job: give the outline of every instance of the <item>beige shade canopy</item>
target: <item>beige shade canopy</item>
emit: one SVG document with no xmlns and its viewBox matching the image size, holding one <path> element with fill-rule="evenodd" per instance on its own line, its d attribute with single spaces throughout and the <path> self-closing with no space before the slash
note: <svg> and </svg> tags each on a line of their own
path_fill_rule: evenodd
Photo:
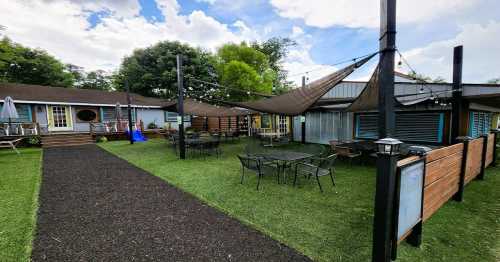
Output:
<svg viewBox="0 0 500 262">
<path fill-rule="evenodd" d="M 309 84 L 307 86 L 295 89 L 287 93 L 269 98 L 262 99 L 257 101 L 243 102 L 226 102 L 229 104 L 254 110 L 260 112 L 293 116 L 302 114 L 306 111 L 330 90 L 338 84 L 355 70 L 360 67 L 377 54 L 374 53 L 338 71 L 328 75 Z"/>
</svg>

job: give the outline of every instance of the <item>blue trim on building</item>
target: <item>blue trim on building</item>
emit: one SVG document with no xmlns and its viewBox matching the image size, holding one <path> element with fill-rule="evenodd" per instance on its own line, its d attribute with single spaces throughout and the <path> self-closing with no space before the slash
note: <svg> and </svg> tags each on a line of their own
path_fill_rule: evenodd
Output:
<svg viewBox="0 0 500 262">
<path fill-rule="evenodd" d="M 100 115 L 100 122 L 103 123 L 104 121 L 104 112 L 103 107 L 99 107 Z"/>
<path fill-rule="evenodd" d="M 33 122 L 32 110 L 32 106 L 31 105 L 27 105 L 28 109 L 28 116 L 29 122 Z"/>
<path fill-rule="evenodd" d="M 438 143 L 442 143 L 443 141 L 444 124 L 444 113 L 440 113 L 439 119 L 438 134 Z"/>
<path fill-rule="evenodd" d="M 356 117 L 356 123 L 355 136 L 356 138 L 359 137 L 359 133 L 360 121 L 360 115 L 358 114 L 354 117 Z"/>
</svg>

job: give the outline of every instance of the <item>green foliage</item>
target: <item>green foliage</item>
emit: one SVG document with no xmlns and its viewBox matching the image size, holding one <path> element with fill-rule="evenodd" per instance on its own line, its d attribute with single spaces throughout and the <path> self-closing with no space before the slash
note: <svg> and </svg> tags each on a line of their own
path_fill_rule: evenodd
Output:
<svg viewBox="0 0 500 262">
<path fill-rule="evenodd" d="M 267 56 L 261 52 L 243 42 L 240 44 L 226 44 L 217 50 L 217 69 L 219 73 L 221 85 L 237 90 L 222 90 L 222 95 L 229 94 L 231 97 L 225 97 L 224 100 L 242 101 L 257 98 L 246 93 L 247 92 L 254 92 L 266 94 L 271 94 L 272 90 L 272 85 L 276 77 L 276 73 L 270 68 Z"/>
<path fill-rule="evenodd" d="M 293 85 L 293 83 L 287 80 L 287 76 L 288 72 L 284 69 L 282 64 L 284 60 L 288 54 L 289 48 L 298 45 L 295 41 L 289 38 L 273 37 L 261 43 L 255 42 L 252 43 L 252 47 L 257 50 L 263 53 L 268 57 L 269 65 L 274 72 L 275 72 L 277 76 L 273 82 L 273 94 L 281 94 L 290 90 Z"/>
<path fill-rule="evenodd" d="M 107 137 L 105 136 L 98 136 L 96 140 L 97 143 L 103 143 L 108 141 Z"/>
<path fill-rule="evenodd" d="M 30 146 L 40 146 L 41 144 L 41 137 L 37 135 L 33 135 L 33 136 L 28 137 L 27 142 Z"/>
<path fill-rule="evenodd" d="M 74 82 L 74 76 L 65 70 L 65 66 L 59 61 L 45 51 L 38 49 L 32 49 L 13 42 L 9 39 L 5 37 L 0 42 L 0 79 L 4 82 L 9 82 L 44 85 L 71 87 Z"/>
<path fill-rule="evenodd" d="M 0 247 L 0 261 L 31 261 L 30 257 L 31 253 L 33 236 L 36 224 L 36 214 L 38 206 L 38 194 L 41 177 L 42 150 L 37 148 L 22 148 L 19 155 L 11 150 L 0 150 Z"/>
<path fill-rule="evenodd" d="M 135 50 L 132 55 L 124 58 L 118 73 L 114 78 L 115 89 L 122 90 L 126 89 L 124 85 L 126 80 L 130 86 L 131 91 L 147 96 L 152 96 L 168 98 L 173 98 L 177 97 L 177 84 L 176 55 L 183 55 L 183 66 L 184 82 L 185 88 L 191 87 L 191 91 L 192 95 L 200 95 L 206 93 L 206 88 L 191 79 L 192 77 L 209 82 L 218 82 L 216 71 L 211 62 L 215 59 L 207 52 L 178 42 L 164 41 L 147 48 Z"/>
<path fill-rule="evenodd" d="M 500 84 L 500 78 L 494 78 L 496 79 L 491 79 L 486 83 L 491 84 Z"/>
<path fill-rule="evenodd" d="M 157 124 L 153 122 L 152 122 L 148 124 L 147 128 L 150 129 L 154 129 L 158 128 Z"/>
<path fill-rule="evenodd" d="M 424 74 L 419 74 L 415 72 L 409 72 L 408 75 L 409 76 L 413 78 L 418 83 L 446 83 L 446 81 L 443 77 L 439 76 L 434 79 L 431 78 L 431 77 L 423 75 Z"/>
<path fill-rule="evenodd" d="M 77 86 L 79 88 L 88 89 L 103 90 L 108 91 L 112 90 L 112 79 L 110 75 L 107 75 L 105 71 L 101 70 L 95 70 L 97 71 L 92 71 L 82 76 L 80 81 Z"/>
</svg>

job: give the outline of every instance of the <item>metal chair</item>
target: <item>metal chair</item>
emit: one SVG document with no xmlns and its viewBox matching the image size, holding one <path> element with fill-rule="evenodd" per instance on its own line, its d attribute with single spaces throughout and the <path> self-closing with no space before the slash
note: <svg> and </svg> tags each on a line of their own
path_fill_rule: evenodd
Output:
<svg viewBox="0 0 500 262">
<path fill-rule="evenodd" d="M 317 158 L 319 161 L 317 165 L 311 163 L 301 162 L 297 163 L 295 169 L 294 183 L 293 184 L 295 187 L 299 173 L 310 179 L 311 176 L 315 176 L 317 182 L 320 190 L 323 194 L 323 190 L 320 182 L 319 177 L 329 175 L 331 179 L 334 189 L 336 185 L 334 180 L 333 175 L 335 171 L 334 165 L 337 158 L 337 154 L 332 154 L 325 158 Z M 336 189 L 334 193 L 337 193 Z"/>
<path fill-rule="evenodd" d="M 264 176 L 264 170 L 266 166 L 266 165 L 263 164 L 263 158 L 254 156 L 243 155 L 239 155 L 236 157 L 238 157 L 242 165 L 242 174 L 240 183 L 243 184 L 244 179 L 245 169 L 246 169 L 250 170 L 254 172 L 258 175 L 257 190 L 259 190 L 260 182 L 262 176 Z M 280 183 L 279 174 L 280 173 L 276 173 L 277 175 L 277 179 L 278 183 Z"/>
<path fill-rule="evenodd" d="M 17 138 L 19 139 L 4 141 L 0 141 L 0 148 L 11 148 L 13 150 L 19 155 L 21 153 L 17 150 L 16 146 L 25 138 Z"/>
</svg>

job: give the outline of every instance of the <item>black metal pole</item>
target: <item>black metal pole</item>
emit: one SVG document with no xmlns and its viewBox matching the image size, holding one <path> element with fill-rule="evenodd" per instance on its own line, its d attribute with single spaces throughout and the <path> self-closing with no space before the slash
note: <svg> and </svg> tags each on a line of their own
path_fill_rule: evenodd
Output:
<svg viewBox="0 0 500 262">
<path fill-rule="evenodd" d="M 463 57 L 463 46 L 458 46 L 454 48 L 453 67 L 453 89 L 452 114 L 451 139 L 452 144 L 460 142 L 456 139 L 460 136 L 460 131 L 462 123 L 461 120 L 461 116 L 463 112 L 462 86 L 462 79 Z"/>
<path fill-rule="evenodd" d="M 481 136 L 483 139 L 483 144 L 481 160 L 480 174 L 477 177 L 477 179 L 484 180 L 486 164 L 487 148 L 488 144 L 488 140 L 489 134 L 484 134 Z"/>
<path fill-rule="evenodd" d="M 301 143 L 304 144 L 306 143 L 306 131 L 305 114 L 304 114 L 300 116 L 301 128 Z M 302 88 L 305 88 L 306 84 L 306 77 L 304 76 L 302 76 Z"/>
<path fill-rule="evenodd" d="M 379 80 L 378 78 L 379 92 L 378 96 L 379 100 L 378 110 L 379 112 L 378 132 L 379 138 L 384 138 L 393 136 L 395 132 L 394 91 L 394 64 L 396 32 L 396 0 L 381 0 L 380 4 L 381 18 L 380 41 Z M 391 155 L 379 154 L 377 160 L 377 170 L 373 234 L 372 261 L 390 261 L 392 248 L 392 234 L 394 219 L 394 200 L 396 181 L 397 155 Z"/>
<path fill-rule="evenodd" d="M 178 89 L 178 102 L 177 104 L 179 117 L 178 121 L 179 135 L 179 154 L 181 159 L 185 159 L 185 152 L 184 129 L 184 108 L 183 103 L 184 91 L 183 84 L 182 63 L 182 59 L 181 55 L 177 55 L 177 67 Z"/>
<path fill-rule="evenodd" d="M 498 165 L 496 163 L 497 157 L 497 144 L 498 134 L 500 130 L 498 129 L 493 129 L 490 131 L 494 133 L 494 137 L 493 144 L 494 142 L 493 149 L 493 161 L 490 165 L 494 167 Z"/>
<path fill-rule="evenodd" d="M 130 88 L 127 80 L 125 81 L 126 89 L 127 102 L 128 114 L 128 120 L 129 134 L 129 138 L 130 144 L 133 144 L 134 142 L 133 133 L 132 116 L 131 105 Z"/>
</svg>

